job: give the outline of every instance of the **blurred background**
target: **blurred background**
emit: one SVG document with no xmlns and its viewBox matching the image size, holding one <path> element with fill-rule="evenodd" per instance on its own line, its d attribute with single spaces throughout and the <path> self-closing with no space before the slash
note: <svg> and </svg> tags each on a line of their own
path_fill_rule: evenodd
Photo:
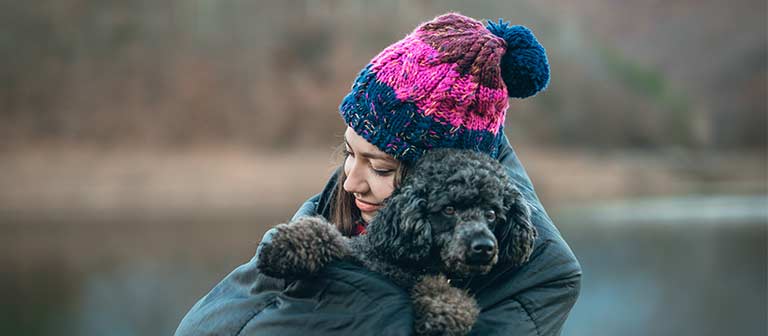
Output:
<svg viewBox="0 0 768 336">
<path fill-rule="evenodd" d="M 512 100 L 505 128 L 552 218 L 582 263 L 584 274 L 581 296 L 564 328 L 565 335 L 766 335 L 768 194 L 766 93 L 768 29 L 765 0 L 611 1 L 607 0 L 435 1 L 314 0 L 249 1 L 177 0 L 116 0 L 0 1 L 0 335 L 170 335 L 191 305 L 228 273 L 251 258 L 265 229 L 288 219 L 305 199 L 319 191 L 339 161 L 334 152 L 344 128 L 336 110 L 359 70 L 383 48 L 403 37 L 420 23 L 451 10 L 480 19 L 504 18 L 531 28 L 549 53 L 553 79 L 546 91 L 526 100 Z"/>
</svg>

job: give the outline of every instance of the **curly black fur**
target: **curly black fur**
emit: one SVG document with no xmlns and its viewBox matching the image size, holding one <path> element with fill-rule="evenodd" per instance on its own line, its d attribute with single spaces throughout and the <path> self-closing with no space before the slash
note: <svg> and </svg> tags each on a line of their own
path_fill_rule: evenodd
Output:
<svg viewBox="0 0 768 336">
<path fill-rule="evenodd" d="M 426 276 L 414 286 L 411 292 L 414 308 L 416 333 L 422 335 L 464 335 L 469 332 L 480 311 L 473 298 L 466 292 L 452 286 L 443 274 L 431 276 Z"/>
<path fill-rule="evenodd" d="M 340 259 L 350 254 L 348 246 L 340 232 L 320 217 L 305 217 L 294 223 L 276 225 L 274 237 L 270 244 L 263 245 L 258 261 L 257 267 L 266 275 L 284 278 L 294 278 L 316 273 L 331 261 Z"/>
<path fill-rule="evenodd" d="M 368 234 L 349 239 L 342 237 L 335 228 L 320 217 L 302 218 L 293 223 L 279 225 L 271 243 L 263 246 L 258 267 L 266 274 L 279 277 L 295 277 L 315 273 L 332 260 L 350 257 L 372 270 L 386 275 L 399 285 L 411 290 L 416 316 L 415 330 L 422 335 L 460 335 L 468 333 L 479 312 L 475 302 L 470 295 L 449 285 L 447 278 L 463 278 L 488 273 L 497 262 L 519 265 L 527 261 L 532 251 L 536 232 L 530 221 L 530 212 L 520 192 L 509 180 L 500 164 L 486 155 L 464 150 L 436 149 L 428 152 L 415 166 L 399 188 L 394 191 L 367 229 Z"/>
<path fill-rule="evenodd" d="M 367 239 L 377 254 L 383 259 L 407 268 L 416 265 L 440 269 L 446 265 L 434 265 L 434 253 L 439 244 L 460 243 L 471 233 L 484 234 L 483 229 L 490 231 L 498 243 L 498 257 L 500 262 L 519 265 L 527 261 L 533 248 L 536 232 L 530 221 L 530 211 L 520 192 L 509 180 L 501 164 L 481 153 L 448 149 L 431 150 L 419 161 L 400 188 L 395 190 L 368 229 Z M 447 217 L 441 213 L 448 206 L 454 207 L 456 214 Z M 495 220 L 489 220 L 483 216 L 487 210 L 493 210 L 496 215 Z M 456 232 L 467 228 L 468 224 L 477 226 L 469 233 Z"/>
</svg>

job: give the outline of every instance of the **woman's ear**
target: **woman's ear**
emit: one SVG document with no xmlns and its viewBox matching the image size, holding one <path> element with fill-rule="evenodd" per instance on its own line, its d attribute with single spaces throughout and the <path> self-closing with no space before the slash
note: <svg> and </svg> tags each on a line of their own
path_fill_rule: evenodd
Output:
<svg viewBox="0 0 768 336">
<path fill-rule="evenodd" d="M 537 232 L 531 221 L 531 211 L 518 189 L 510 182 L 504 191 L 505 222 L 496 227 L 495 233 L 499 242 L 499 255 L 500 263 L 511 263 L 517 266 L 527 262 L 533 250 L 535 240 L 537 236 Z"/>
<path fill-rule="evenodd" d="M 432 229 L 425 212 L 426 200 L 416 195 L 413 187 L 405 186 L 396 190 L 390 198 L 386 201 L 385 205 L 374 218 L 367 228 L 367 238 L 376 252 L 383 257 L 393 262 L 419 262 L 430 254 L 432 239 Z"/>
</svg>

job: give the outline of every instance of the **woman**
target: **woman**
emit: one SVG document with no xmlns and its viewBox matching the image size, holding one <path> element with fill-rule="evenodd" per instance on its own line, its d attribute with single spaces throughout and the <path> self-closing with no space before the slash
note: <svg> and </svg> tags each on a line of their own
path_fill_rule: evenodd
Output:
<svg viewBox="0 0 768 336">
<path fill-rule="evenodd" d="M 520 267 L 498 264 L 489 274 L 453 285 L 469 289 L 482 309 L 471 334 L 558 335 L 578 295 L 581 275 L 580 266 L 539 202 L 528 177 L 503 133 L 503 124 L 509 97 L 528 98 L 548 84 L 549 70 L 544 50 L 528 29 L 499 22 L 486 27 L 473 19 L 452 12 L 422 24 L 402 40 L 386 48 L 364 68 L 340 106 L 340 112 L 346 124 L 344 164 L 330 180 L 323 191 L 306 202 L 293 217 L 321 214 L 332 221 L 346 236 L 365 234 L 365 224 L 372 219 L 412 164 L 428 149 L 441 147 L 466 148 L 487 153 L 500 161 L 532 207 L 532 221 L 539 233 L 530 261 Z M 327 335 L 410 334 L 413 320 L 408 293 L 379 275 L 345 262 L 334 263 L 315 278 L 302 280 L 276 279 L 260 274 L 255 267 L 259 254 L 258 249 L 253 259 L 235 270 L 194 306 L 180 324 L 176 335 Z M 265 235 L 260 246 L 270 242 L 271 231 Z"/>
</svg>

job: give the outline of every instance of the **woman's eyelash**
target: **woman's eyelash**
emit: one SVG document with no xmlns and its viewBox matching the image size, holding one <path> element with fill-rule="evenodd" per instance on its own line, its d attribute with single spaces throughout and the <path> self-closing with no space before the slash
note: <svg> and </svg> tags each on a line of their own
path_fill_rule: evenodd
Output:
<svg viewBox="0 0 768 336">
<path fill-rule="evenodd" d="M 390 169 L 386 170 L 380 170 L 372 168 L 371 168 L 374 172 L 376 174 L 380 176 L 385 176 L 389 175 L 395 171 Z"/>
<path fill-rule="evenodd" d="M 381 176 L 387 176 L 393 173 L 396 170 L 390 169 L 376 169 L 372 167 L 369 168 L 374 172 L 374 174 Z M 345 157 L 354 157 L 354 153 L 348 149 L 344 148 L 342 152 Z"/>
</svg>

